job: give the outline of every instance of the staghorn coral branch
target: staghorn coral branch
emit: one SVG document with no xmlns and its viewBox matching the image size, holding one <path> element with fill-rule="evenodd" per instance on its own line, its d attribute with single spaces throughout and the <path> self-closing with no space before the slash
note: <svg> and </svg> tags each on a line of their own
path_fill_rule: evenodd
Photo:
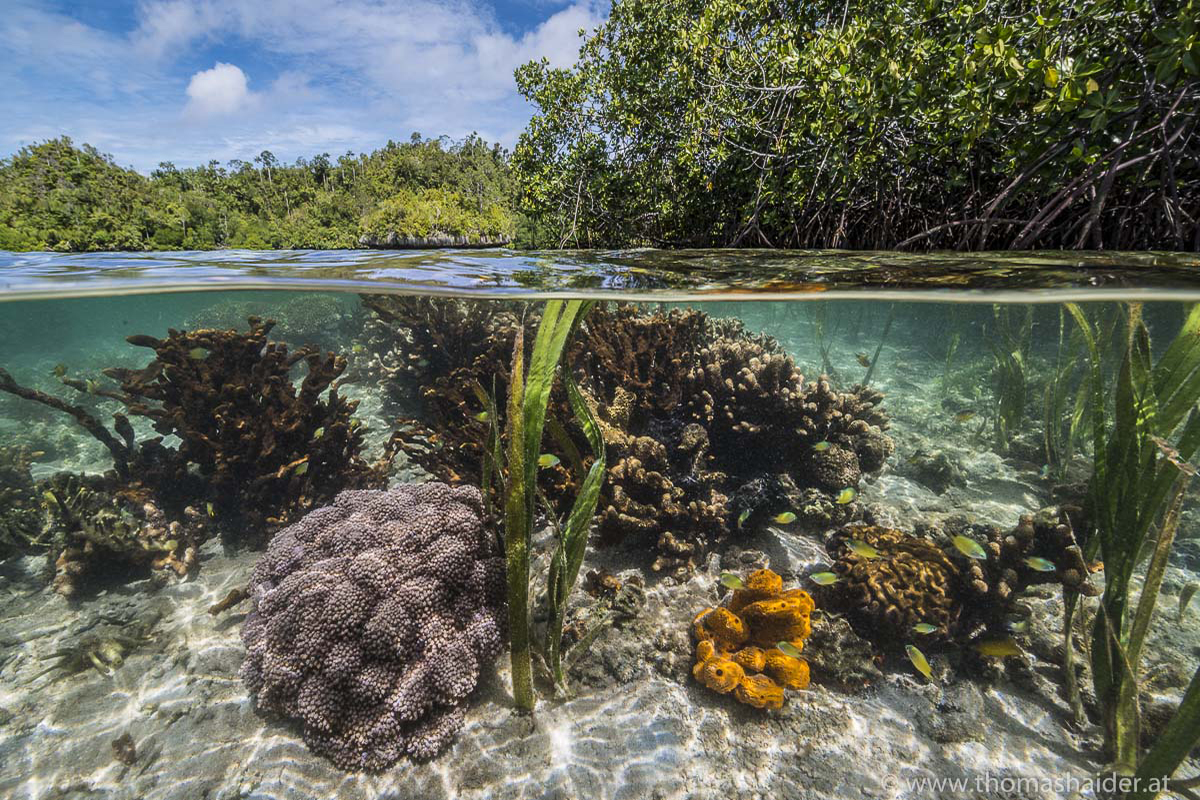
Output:
<svg viewBox="0 0 1200 800">
<path fill-rule="evenodd" d="M 114 467 L 123 478 L 128 476 L 129 449 L 114 437 L 102 423 L 84 409 L 38 390 L 22 386 L 16 382 L 6 370 L 0 367 L 0 390 L 31 401 L 39 403 L 71 415 L 74 419 L 94 437 L 108 448 L 114 459 Z"/>
</svg>

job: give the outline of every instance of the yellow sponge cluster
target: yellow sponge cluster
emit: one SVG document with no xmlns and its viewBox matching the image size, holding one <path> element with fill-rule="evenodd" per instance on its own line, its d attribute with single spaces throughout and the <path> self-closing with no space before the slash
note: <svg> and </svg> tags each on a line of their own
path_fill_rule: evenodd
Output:
<svg viewBox="0 0 1200 800">
<path fill-rule="evenodd" d="M 709 688 L 723 694 L 732 693 L 737 700 L 758 708 L 782 708 L 785 689 L 803 689 L 809 685 L 809 668 L 806 661 L 783 652 L 778 645 L 786 643 L 799 652 L 811 632 L 812 598 L 801 589 L 784 591 L 781 577 L 768 568 L 751 572 L 741 588 L 734 591 L 725 606 L 705 609 L 694 618 L 693 631 L 697 641 L 694 677 Z"/>
</svg>

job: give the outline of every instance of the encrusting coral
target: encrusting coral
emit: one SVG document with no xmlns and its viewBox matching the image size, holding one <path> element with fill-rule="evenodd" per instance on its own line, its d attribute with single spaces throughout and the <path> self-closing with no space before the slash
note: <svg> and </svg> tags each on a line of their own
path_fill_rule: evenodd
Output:
<svg viewBox="0 0 1200 800">
<path fill-rule="evenodd" d="M 827 543 L 839 581 L 827 589 L 831 602 L 851 612 L 851 619 L 876 637 L 902 642 L 915 625 L 925 623 L 937 628 L 926 636 L 932 639 L 966 640 L 986 630 L 1001 634 L 1018 595 L 1033 584 L 1058 583 L 1091 596 L 1099 591 L 1087 581 L 1089 570 L 1066 515 L 1053 508 L 1025 516 L 1007 533 L 993 526 L 965 526 L 932 539 L 878 526 L 850 525 L 832 534 Z M 953 541 L 966 539 L 978 546 L 977 557 L 970 557 Z"/>
<path fill-rule="evenodd" d="M 268 338 L 273 322 L 251 317 L 249 331 L 221 330 L 169 331 L 167 337 L 131 336 L 129 343 L 154 350 L 155 357 L 142 369 L 110 368 L 103 373 L 117 384 L 60 375 L 61 383 L 85 395 L 119 403 L 123 411 L 114 413 L 112 431 L 81 405 L 21 385 L 0 368 L 0 390 L 68 413 L 112 453 L 114 470 L 102 477 L 59 477 L 42 493 L 58 550 L 56 588 L 69 596 L 91 561 L 145 563 L 182 573 L 196 564 L 189 552 L 213 523 L 244 536 L 259 536 L 316 506 L 329 502 L 342 489 L 381 485 L 384 465 L 369 466 L 362 458 L 363 433 L 352 415 L 357 405 L 339 396 L 337 380 L 347 365 L 344 357 L 303 347 L 294 351 Z M 158 435 L 138 441 L 130 417 L 147 419 Z M 291 373 L 302 362 L 306 372 L 296 385 Z"/>
<path fill-rule="evenodd" d="M 693 634 L 697 641 L 693 675 L 700 683 L 721 694 L 732 694 L 740 702 L 759 708 L 782 708 L 786 689 L 805 689 L 810 682 L 809 668 L 805 659 L 789 655 L 778 648 L 783 642 L 800 652 L 811 632 L 812 598 L 801 589 L 784 590 L 781 576 L 768 569 L 759 569 L 749 574 L 742 588 L 734 590 L 725 606 L 704 609 L 693 619 Z"/>
<path fill-rule="evenodd" d="M 649 313 L 632 306 L 595 307 L 583 322 L 564 356 L 602 430 L 610 464 L 597 509 L 600 532 L 610 542 L 633 536 L 657 549 L 654 568 L 683 576 L 719 541 L 789 510 L 803 522 L 825 526 L 844 522 L 853 517 L 853 503 L 834 502 L 840 491 L 857 488 L 863 475 L 878 472 L 893 449 L 879 392 L 862 386 L 839 392 L 823 377 L 808 382 L 773 338 L 749 334 L 739 321 L 716 320 L 697 310 Z M 380 297 L 363 300 L 379 316 L 376 324 L 395 329 L 380 359 L 397 366 L 379 370 L 383 386 L 394 385 L 401 376 L 423 383 L 424 424 L 409 420 L 397 433 L 393 443 L 428 472 L 447 482 L 478 481 L 489 425 L 479 391 L 494 392 L 496 408 L 504 413 L 508 363 L 517 326 L 533 324 L 511 313 L 443 299 Z M 565 513 L 578 488 L 571 467 L 589 449 L 578 431 L 565 429 L 573 417 L 564 395 L 551 397 L 546 452 L 558 456 L 559 464 L 538 471 L 541 489 Z"/>
<path fill-rule="evenodd" d="M 502 645 L 504 564 L 493 536 L 482 523 L 482 498 L 475 487 L 428 483 L 402 486 L 387 491 L 353 490 L 340 493 L 332 506 L 318 509 L 276 535 L 254 570 L 249 589 L 254 604 L 241 633 L 248 652 L 241 673 L 260 708 L 300 721 L 306 743 L 344 769 L 383 770 L 405 755 L 420 759 L 431 758 L 448 745 L 463 724 L 467 698 Z"/>
</svg>

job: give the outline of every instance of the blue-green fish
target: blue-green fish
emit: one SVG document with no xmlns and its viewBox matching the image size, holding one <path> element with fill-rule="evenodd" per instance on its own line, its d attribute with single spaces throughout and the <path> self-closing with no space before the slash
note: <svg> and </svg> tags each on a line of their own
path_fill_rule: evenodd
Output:
<svg viewBox="0 0 1200 800">
<path fill-rule="evenodd" d="M 560 463 L 560 459 L 556 456 L 552 454 L 543 454 L 539 456 L 537 463 L 540 468 L 550 468 L 556 466 Z"/>
<path fill-rule="evenodd" d="M 1024 563 L 1030 568 L 1036 571 L 1043 572 L 1052 572 L 1056 570 L 1056 564 L 1045 558 L 1032 556 L 1024 559 Z"/>
<path fill-rule="evenodd" d="M 838 494 L 835 500 L 836 503 L 844 505 L 852 502 L 857 498 L 858 494 L 857 490 L 852 487 L 848 487 L 841 490 Z"/>
<path fill-rule="evenodd" d="M 778 641 L 775 647 L 786 655 L 795 658 L 801 658 L 801 651 L 794 646 L 791 642 L 785 641 Z"/>
<path fill-rule="evenodd" d="M 297 466 L 294 471 L 296 476 L 302 476 L 306 474 L 309 468 L 309 463 L 306 461 Z"/>
<path fill-rule="evenodd" d="M 739 589 L 744 588 L 744 583 L 741 578 L 731 573 L 726 572 L 721 574 L 720 579 L 720 583 L 726 587 L 732 589 Z"/>
<path fill-rule="evenodd" d="M 881 555 L 877 549 L 862 541 L 852 539 L 847 542 L 847 546 L 850 551 L 859 556 L 868 559 L 878 558 Z"/>
<path fill-rule="evenodd" d="M 1013 620 L 1008 623 L 1008 629 L 1013 632 L 1018 633 L 1026 633 L 1029 629 L 1030 623 L 1028 619 L 1022 619 L 1018 620 Z"/>
<path fill-rule="evenodd" d="M 962 535 L 955 535 L 952 539 L 952 543 L 961 553 L 970 558 L 978 560 L 987 560 L 987 553 L 979 543 L 974 540 Z"/>
<path fill-rule="evenodd" d="M 215 511 L 213 503 L 211 501 L 206 503 L 206 509 L 209 517 L 215 517 Z"/>
<path fill-rule="evenodd" d="M 826 572 L 828 571 L 814 573 L 809 576 L 812 581 L 819 585 L 831 585 L 837 583 L 840 579 L 838 575 L 832 572 Z"/>
<path fill-rule="evenodd" d="M 813 450 L 817 452 L 823 452 L 828 451 L 831 447 L 831 443 L 827 441 L 822 441 L 817 443 L 813 446 Z"/>
<path fill-rule="evenodd" d="M 313 436 L 314 440 L 320 439 L 324 434 L 325 430 L 323 426 L 315 430 Z"/>
<path fill-rule="evenodd" d="M 355 354 L 360 354 L 366 351 L 365 346 L 360 343 L 354 343 L 351 348 L 351 352 Z"/>
<path fill-rule="evenodd" d="M 782 525 L 790 524 L 796 520 L 796 514 L 790 511 L 786 511 L 777 515 L 772 519 L 776 523 Z"/>
<path fill-rule="evenodd" d="M 911 662 L 916 669 L 931 682 L 934 682 L 931 668 L 925 656 L 916 646 L 910 644 L 906 646 L 906 651 Z"/>
<path fill-rule="evenodd" d="M 62 377 L 66 374 L 67 370 L 67 365 L 60 363 L 56 364 L 52 371 L 52 375 L 56 377 Z"/>
<path fill-rule="evenodd" d="M 939 630 L 938 626 L 925 622 L 914 624 L 913 631 L 919 634 L 925 635 L 933 633 Z"/>
<path fill-rule="evenodd" d="M 188 353 L 189 357 L 194 360 L 203 360 L 207 355 L 207 349 L 200 347 L 194 347 Z"/>
<path fill-rule="evenodd" d="M 482 411 L 474 415 L 474 419 L 482 422 L 488 420 L 490 415 L 487 411 Z"/>
<path fill-rule="evenodd" d="M 737 526 L 739 529 L 742 528 L 743 524 L 747 521 L 751 514 L 751 509 L 744 509 L 740 514 L 737 521 Z"/>
</svg>

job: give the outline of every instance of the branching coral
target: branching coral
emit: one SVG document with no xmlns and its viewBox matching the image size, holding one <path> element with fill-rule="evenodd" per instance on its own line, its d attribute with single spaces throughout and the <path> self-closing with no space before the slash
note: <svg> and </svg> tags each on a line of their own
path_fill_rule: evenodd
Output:
<svg viewBox="0 0 1200 800">
<path fill-rule="evenodd" d="M 79 476 L 61 473 L 42 484 L 47 533 L 54 543 L 55 557 L 54 591 L 68 598 L 76 596 L 84 580 L 99 566 L 121 565 L 171 571 L 180 577 L 186 575 L 197 563 L 196 546 L 205 534 L 206 518 L 190 506 L 186 508 L 181 519 L 170 520 L 143 486 L 128 485 L 114 489 L 107 478 Z"/>
<path fill-rule="evenodd" d="M 847 526 L 831 536 L 827 545 L 840 581 L 829 589 L 833 602 L 848 609 L 857 623 L 875 636 L 898 641 L 915 625 L 924 623 L 937 627 L 930 637 L 963 640 L 989 629 L 1000 633 L 1018 595 L 1033 583 L 1061 583 L 1089 595 L 1098 591 L 1086 580 L 1089 571 L 1066 518 L 1056 510 L 1046 510 L 1036 515 L 1027 515 L 1008 533 L 992 526 L 967 526 L 954 534 L 980 544 L 984 558 L 970 558 L 955 545 L 949 532 L 935 540 L 875 526 Z M 870 550 L 851 543 L 864 543 Z"/>
<path fill-rule="evenodd" d="M 448 745 L 463 724 L 467 698 L 502 645 L 504 566 L 492 536 L 481 521 L 482 503 L 478 489 L 431 483 L 401 486 L 389 491 L 343 491 L 332 506 L 316 510 L 275 536 L 249 581 L 254 607 L 241 632 L 248 651 L 241 673 L 260 708 L 299 720 L 307 744 L 343 769 L 383 770 L 405 755 L 429 759 Z"/>
<path fill-rule="evenodd" d="M 647 313 L 632 306 L 596 307 L 578 330 L 566 358 L 602 428 L 611 463 L 598 507 L 601 532 L 611 541 L 632 535 L 657 547 L 655 568 L 685 575 L 716 542 L 789 509 L 803 521 L 818 525 L 838 524 L 853 516 L 853 508 L 833 503 L 833 496 L 880 469 L 893 448 L 878 392 L 860 387 L 838 393 L 825 378 L 806 382 L 791 358 L 769 337 L 750 335 L 740 323 L 713 319 L 696 310 Z M 479 388 L 496 392 L 496 407 L 503 410 L 507 359 L 515 335 L 516 317 L 446 300 L 367 301 L 383 322 L 400 329 L 400 344 L 389 344 L 390 361 L 405 364 L 404 374 L 430 382 L 422 391 L 426 399 L 425 424 L 408 423 L 396 436 L 397 447 L 443 481 L 474 481 L 481 471 L 481 449 L 489 422 L 477 419 L 484 408 L 477 396 Z M 571 465 L 587 448 L 580 436 L 552 422 L 546 448 Z M 541 472 L 542 489 L 552 502 L 563 505 L 575 489 L 565 468 L 548 468 Z M 552 396 L 550 420 L 565 421 L 573 418 L 563 397 Z M 776 488 L 763 491 L 764 480 Z"/>
<path fill-rule="evenodd" d="M 31 473 L 31 464 L 41 453 L 31 450 L 25 446 L 0 446 L 0 558 L 27 550 L 41 542 L 42 527 L 39 493 Z"/>
<path fill-rule="evenodd" d="M 693 633 L 697 641 L 693 676 L 707 687 L 722 694 L 732 693 L 738 701 L 759 708 L 782 708 L 785 689 L 803 689 L 809 685 L 809 667 L 805 660 L 779 650 L 780 643 L 787 643 L 797 651 L 802 650 L 811 630 L 812 598 L 801 589 L 784 591 L 781 577 L 767 568 L 751 572 L 741 587 L 730 595 L 727 605 L 703 610 L 693 620 Z"/>
<path fill-rule="evenodd" d="M 50 523 L 59 549 L 56 588 L 68 596 L 78 589 L 78 578 L 98 562 L 149 564 L 182 573 L 194 566 L 194 545 L 202 539 L 209 518 L 243 535 L 260 536 L 318 504 L 329 502 L 341 489 L 381 484 L 383 468 L 368 466 L 361 457 L 362 432 L 352 415 L 357 404 L 339 397 L 337 381 L 345 367 L 345 358 L 303 347 L 293 352 L 268 338 L 273 323 L 251 318 L 249 331 L 221 330 L 171 331 L 163 340 L 145 335 L 128 337 L 131 344 L 153 349 L 156 357 L 142 369 L 114 368 L 103 371 L 116 385 L 62 376 L 63 384 L 87 395 L 120 403 L 124 413 L 114 413 L 111 431 L 84 407 L 18 384 L 0 369 L 0 390 L 67 412 L 108 448 L 114 459 L 114 472 L 99 478 L 59 477 L 45 493 Z M 158 436 L 138 441 L 130 417 L 148 418 Z M 302 362 L 306 372 L 297 386 L 292 371 Z M 168 436 L 178 442 L 171 447 L 163 442 Z"/>
</svg>

